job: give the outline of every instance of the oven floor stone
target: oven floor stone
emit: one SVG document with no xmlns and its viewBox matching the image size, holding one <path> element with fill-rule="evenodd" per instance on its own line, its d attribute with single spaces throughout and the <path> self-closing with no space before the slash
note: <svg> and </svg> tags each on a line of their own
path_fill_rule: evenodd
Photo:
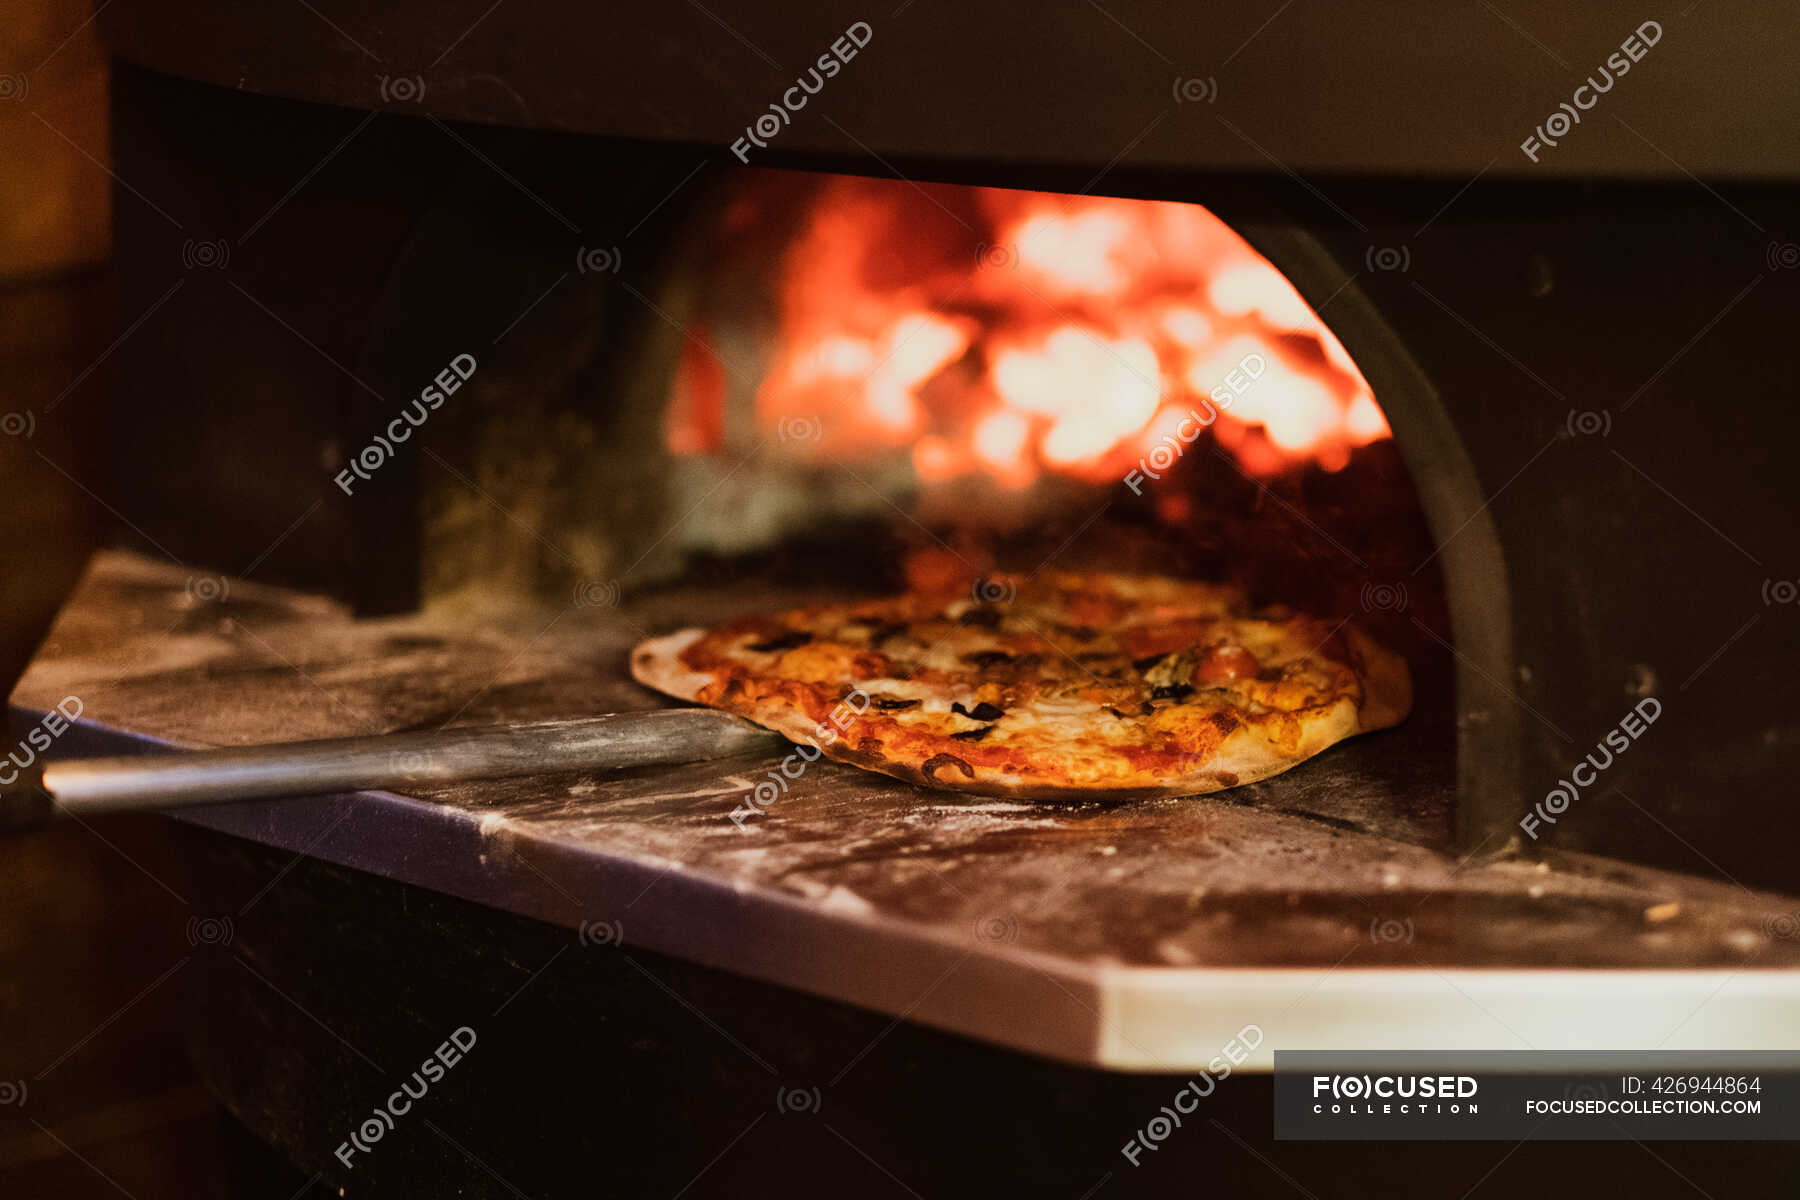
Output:
<svg viewBox="0 0 1800 1200">
<path fill-rule="evenodd" d="M 1443 764 L 1383 763 L 1379 735 L 1354 740 L 1273 780 L 1215 797 L 1121 803 L 1025 804 L 928 790 L 826 761 L 812 764 L 757 817 L 730 817 L 780 758 L 726 760 L 605 775 L 557 776 L 188 809 L 180 819 L 564 925 L 583 943 L 629 942 L 1041 1054 L 1139 1071 L 1207 1061 L 1245 1022 L 1258 1021 L 1287 1047 L 1603 1046 L 1792 1044 L 1800 991 L 1800 901 L 1582 855 L 1460 860 L 1447 847 Z M 57 747 L 62 756 L 305 739 L 665 707 L 666 701 L 627 678 L 626 651 L 640 637 L 802 597 L 702 588 L 613 607 L 521 611 L 442 603 L 414 617 L 358 621 L 332 601 L 114 552 L 98 557 L 19 688 L 14 704 L 38 711 L 79 696 L 84 724 Z"/>
</svg>

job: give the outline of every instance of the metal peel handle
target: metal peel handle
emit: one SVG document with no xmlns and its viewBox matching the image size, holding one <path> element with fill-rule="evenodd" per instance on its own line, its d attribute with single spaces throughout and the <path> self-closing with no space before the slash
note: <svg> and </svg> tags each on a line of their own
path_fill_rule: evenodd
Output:
<svg viewBox="0 0 1800 1200">
<path fill-rule="evenodd" d="M 617 714 L 578 720 L 478 727 L 150 755 L 53 762 L 44 768 L 41 784 L 58 811 L 73 814 L 160 809 L 269 797 L 335 793 L 574 771 L 607 771 L 647 765 L 681 763 L 781 748 L 786 742 L 778 735 L 730 715 L 704 708 Z"/>
</svg>

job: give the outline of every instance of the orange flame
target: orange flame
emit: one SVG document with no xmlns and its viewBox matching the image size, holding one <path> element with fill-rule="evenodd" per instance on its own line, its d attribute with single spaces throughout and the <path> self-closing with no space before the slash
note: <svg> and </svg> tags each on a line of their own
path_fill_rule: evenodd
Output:
<svg viewBox="0 0 1800 1200">
<path fill-rule="evenodd" d="M 1382 411 L 1343 347 L 1278 271 L 1204 208 L 1184 204 L 837 178 L 824 184 L 783 253 L 777 281 L 778 334 L 755 403 L 757 425 L 769 432 L 801 420 L 821 430 L 790 453 L 862 454 L 905 449 L 923 482 L 983 473 L 1007 487 L 1023 487 L 1046 471 L 1097 481 L 1115 478 L 1203 409 L 1218 440 L 1252 472 L 1267 475 L 1305 461 L 1340 470 L 1353 448 L 1390 436 Z M 716 391 L 717 381 L 688 366 L 671 409 L 670 448 L 684 454 L 716 443 L 718 421 L 680 394 L 697 379 Z"/>
</svg>

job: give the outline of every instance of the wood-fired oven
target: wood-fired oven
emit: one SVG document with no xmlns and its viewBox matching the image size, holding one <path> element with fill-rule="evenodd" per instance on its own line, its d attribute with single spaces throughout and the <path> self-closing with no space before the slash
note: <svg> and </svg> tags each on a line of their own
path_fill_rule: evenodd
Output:
<svg viewBox="0 0 1800 1200">
<path fill-rule="evenodd" d="M 1788 817 L 1800 720 L 1794 634 L 1800 196 L 1790 29 L 1633 12 L 1229 11 L 1087 4 L 1040 12 L 910 0 L 891 13 L 695 4 L 629 11 L 400 4 L 327 18 L 309 5 L 226 10 L 188 0 L 102 16 L 115 54 L 119 338 L 97 371 L 1 439 L 6 531 L 34 568 L 9 579 L 1 662 L 19 737 L 67 695 L 84 713 L 57 753 L 275 741 L 646 709 L 667 703 L 629 681 L 624 651 L 642 635 L 812 597 L 881 594 L 931 571 L 1078 565 L 1218 579 L 1380 631 L 1414 667 L 1414 716 L 1272 779 L 1202 800 L 1042 807 L 943 794 L 821 763 L 748 821 L 731 817 L 771 764 L 753 759 L 190 810 L 185 835 L 205 913 L 235 930 L 203 968 L 194 1046 L 210 1082 L 257 1135 L 333 1185 L 544 1195 L 584 1176 L 673 1192 L 713 1154 L 739 1156 L 707 1183 L 781 1180 L 799 1156 L 855 1150 L 923 1190 L 1024 1176 L 1075 1194 L 1113 1170 L 1130 1125 L 1248 1024 L 1282 1047 L 1791 1046 L 1800 966 Z M 334 1156 L 374 1085 L 465 1023 L 479 1035 L 433 1118 L 381 1155 Z M 984 1142 L 1040 1144 L 1033 1161 L 980 1162 Z M 1400 1164 L 1366 1158 L 1355 1169 L 1399 1192 Z M 1257 1083 L 1237 1081 L 1237 1117 L 1268 1104 Z"/>
</svg>

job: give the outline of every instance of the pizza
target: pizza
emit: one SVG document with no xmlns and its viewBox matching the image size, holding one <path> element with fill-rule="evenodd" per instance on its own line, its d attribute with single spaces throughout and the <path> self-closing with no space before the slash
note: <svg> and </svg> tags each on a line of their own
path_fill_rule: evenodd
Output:
<svg viewBox="0 0 1800 1200">
<path fill-rule="evenodd" d="M 1235 586 L 1156 577 L 1044 570 L 1030 576 L 1004 575 L 872 601 L 816 605 L 647 640 L 633 650 L 630 665 L 637 681 L 667 694 L 741 715 L 835 759 L 930 787 L 1021 797 L 1196 795 L 1232 787 L 1283 772 L 1350 736 L 1399 724 L 1410 710 L 1411 688 L 1406 662 L 1345 620 L 1332 622 L 1279 607 L 1252 608 Z"/>
</svg>

